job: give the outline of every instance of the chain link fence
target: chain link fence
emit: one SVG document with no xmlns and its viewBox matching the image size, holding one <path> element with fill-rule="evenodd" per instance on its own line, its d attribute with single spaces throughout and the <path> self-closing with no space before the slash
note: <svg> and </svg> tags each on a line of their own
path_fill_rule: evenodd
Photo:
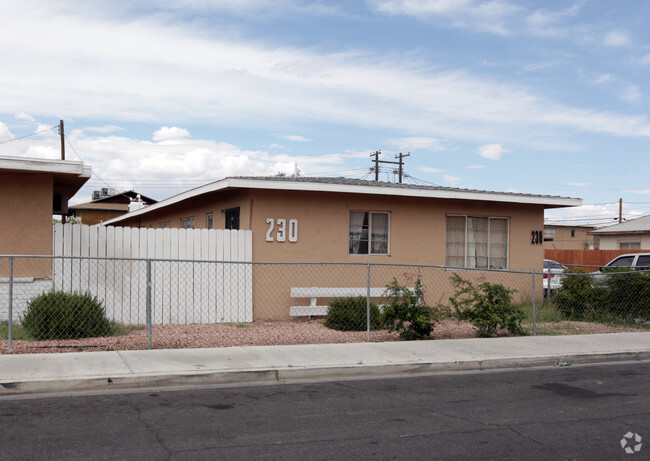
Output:
<svg viewBox="0 0 650 461">
<path fill-rule="evenodd" d="M 504 311 L 522 327 L 519 331 L 503 319 L 493 334 L 571 334 L 650 330 L 650 271 L 578 273 L 570 271 L 549 276 L 539 272 L 480 270 L 433 266 L 331 263 L 260 263 L 111 258 L 0 256 L 0 353 L 56 352 L 74 350 L 108 350 L 298 344 L 401 340 L 411 337 L 400 333 L 429 325 L 432 329 L 415 331 L 424 338 L 466 338 L 485 333 L 479 322 L 498 317 Z"/>
</svg>

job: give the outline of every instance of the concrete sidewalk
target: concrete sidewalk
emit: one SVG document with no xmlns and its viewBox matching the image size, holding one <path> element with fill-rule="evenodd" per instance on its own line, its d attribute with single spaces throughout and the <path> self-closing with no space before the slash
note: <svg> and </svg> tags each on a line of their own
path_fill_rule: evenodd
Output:
<svg viewBox="0 0 650 461">
<path fill-rule="evenodd" d="M 0 355 L 0 395 L 42 392 L 50 392 L 206 384 L 268 382 L 278 382 L 295 379 L 332 379 L 348 377 L 369 377 L 402 373 L 435 372 L 545 366 L 553 366 L 560 362 L 571 362 L 572 366 L 598 362 L 650 360 L 650 332 L 594 335 L 515 337 L 487 339 L 465 339 L 403 342 L 281 346 L 261 346 L 203 349 L 183 349 L 40 354 Z"/>
</svg>

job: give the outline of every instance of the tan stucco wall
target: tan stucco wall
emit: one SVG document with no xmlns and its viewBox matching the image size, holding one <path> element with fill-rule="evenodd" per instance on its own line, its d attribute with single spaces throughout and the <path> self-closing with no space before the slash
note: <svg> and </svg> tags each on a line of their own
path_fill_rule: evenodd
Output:
<svg viewBox="0 0 650 461">
<path fill-rule="evenodd" d="M 145 227 L 160 228 L 162 223 L 168 223 L 169 228 L 180 228 L 181 219 L 195 217 L 195 229 L 206 229 L 206 214 L 213 213 L 213 229 L 223 229 L 225 224 L 225 210 L 232 208 L 240 207 L 240 230 L 250 230 L 250 223 L 249 219 L 251 203 L 247 191 L 224 191 L 219 193 L 208 194 L 185 201 L 181 203 L 168 206 L 161 209 L 152 211 L 142 216 L 125 220 L 115 225 L 125 227 Z"/>
<path fill-rule="evenodd" d="M 0 254 L 29 255 L 52 255 L 52 210 L 53 180 L 52 175 L 42 174 L 27 174 L 23 175 L 3 174 L 0 178 L 0 208 L 3 213 L 3 219 L 0 219 Z M 22 259 L 15 263 L 14 276 L 50 276 L 49 268 L 51 264 L 49 260 L 30 260 Z M 8 272 L 8 264 L 3 259 L 0 271 L 4 277 Z"/>
<path fill-rule="evenodd" d="M 552 226 L 545 226 L 548 228 L 555 229 L 555 235 L 551 237 L 546 237 L 543 245 L 544 249 L 559 249 L 557 250 L 572 249 L 580 250 L 589 249 L 589 244 L 593 244 L 593 237 L 588 234 L 588 229 L 580 227 Z M 571 236 L 572 231 L 574 231 L 574 237 Z"/>
<path fill-rule="evenodd" d="M 644 234 L 614 235 L 609 236 L 604 234 L 600 234 L 599 239 L 600 240 L 599 249 L 604 250 L 618 250 L 621 242 L 641 242 L 641 250 L 650 250 L 650 233 L 646 233 Z M 636 249 L 630 249 L 629 252 L 634 253 Z"/>
<path fill-rule="evenodd" d="M 502 217 L 509 218 L 510 234 L 509 269 L 529 270 L 534 266 L 541 271 L 543 256 L 543 246 L 531 244 L 530 231 L 543 229 L 543 210 L 541 206 L 529 206 L 457 200 L 436 200 L 402 197 L 382 197 L 363 195 L 305 192 L 267 191 L 251 191 L 253 203 L 252 211 L 253 251 L 253 261 L 309 261 L 445 265 L 445 238 L 447 214 Z M 374 255 L 348 255 L 348 245 L 350 212 L 354 210 L 390 212 L 390 254 L 386 256 Z M 298 220 L 298 242 L 266 242 L 266 235 L 269 228 L 266 219 Z"/>
<path fill-rule="evenodd" d="M 420 198 L 382 197 L 363 195 L 305 192 L 301 193 L 281 191 L 251 191 L 252 201 L 253 260 L 260 262 L 328 262 L 439 265 L 445 265 L 445 246 L 446 218 L 448 214 L 501 217 L 509 218 L 509 269 L 524 271 L 542 271 L 543 245 L 531 243 L 531 230 L 543 231 L 543 207 L 455 200 L 429 200 Z M 366 272 L 363 266 L 256 266 L 254 268 L 254 319 L 259 320 L 288 318 L 289 305 L 308 305 L 310 300 L 290 298 L 290 288 L 298 286 L 366 286 Z M 349 222 L 351 210 L 390 212 L 390 255 L 348 255 Z M 422 275 L 422 281 L 429 294 L 429 302 L 435 303 L 448 298 L 452 293 L 449 283 L 451 272 L 440 269 L 419 269 L 390 266 L 375 266 L 372 270 L 372 287 L 383 287 L 396 277 L 403 283 L 412 287 L 418 272 Z M 298 242 L 266 242 L 266 235 L 269 228 L 268 219 L 298 220 Z M 505 280 L 516 279 L 517 300 L 531 299 L 530 275 L 495 274 Z M 484 276 L 479 272 L 464 272 L 463 277 L 474 280 Z M 321 299 L 318 304 L 327 303 L 328 299 Z M 276 235 L 277 224 L 271 236 Z"/>
<path fill-rule="evenodd" d="M 308 305 L 310 300 L 290 298 L 290 287 L 305 286 L 365 286 L 365 263 L 445 265 L 446 215 L 451 214 L 478 216 L 504 217 L 509 219 L 509 269 L 530 272 L 532 268 L 541 273 L 544 254 L 542 244 L 532 244 L 531 231 L 543 232 L 543 206 L 446 199 L 431 199 L 320 192 L 252 190 L 245 191 L 227 191 L 206 196 L 156 211 L 118 225 L 159 228 L 161 222 L 169 222 L 169 227 L 179 227 L 181 218 L 195 216 L 195 228 L 205 228 L 205 213 L 213 213 L 214 228 L 224 228 L 225 218 L 219 211 L 240 206 L 240 228 L 253 230 L 253 262 L 333 262 L 360 263 L 354 266 L 253 265 L 254 290 L 253 294 L 254 320 L 288 319 L 290 305 Z M 390 255 L 348 255 L 350 210 L 390 212 Z M 442 269 L 424 269 L 376 266 L 373 270 L 372 286 L 383 287 L 396 276 L 403 283 L 413 285 L 415 276 L 420 272 L 429 294 L 428 302 L 436 303 L 452 294 L 449 282 L 450 271 Z M 517 291 L 517 300 L 531 299 L 531 274 L 494 274 L 498 279 Z M 278 219 L 298 220 L 298 242 L 276 241 Z M 479 282 L 486 281 L 482 272 L 463 271 L 463 276 Z M 269 218 L 274 220 L 273 242 L 266 242 Z M 541 295 L 541 276 L 538 290 Z"/>
<path fill-rule="evenodd" d="M 110 219 L 112 219 L 122 215 L 126 213 L 126 211 L 93 210 L 78 210 L 73 214 L 80 219 L 82 224 L 88 225 L 92 225 L 99 224 Z"/>
<path fill-rule="evenodd" d="M 51 175 L 0 175 L 0 208 L 3 212 L 3 217 L 0 221 L 0 254 L 10 254 L 51 255 L 52 247 L 52 208 L 53 180 Z"/>
</svg>

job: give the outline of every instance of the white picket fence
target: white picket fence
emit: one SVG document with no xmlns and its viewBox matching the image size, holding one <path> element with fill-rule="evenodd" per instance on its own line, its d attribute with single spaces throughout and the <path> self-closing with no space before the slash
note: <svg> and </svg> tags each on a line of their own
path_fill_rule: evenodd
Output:
<svg viewBox="0 0 650 461">
<path fill-rule="evenodd" d="M 152 324 L 251 322 L 253 317 L 252 292 L 252 232 L 244 230 L 164 229 L 108 227 L 58 223 L 54 225 L 54 241 L 53 286 L 55 290 L 89 292 L 104 302 L 108 317 L 123 324 L 142 324 L 146 322 L 147 282 L 149 276 L 151 284 Z"/>
</svg>

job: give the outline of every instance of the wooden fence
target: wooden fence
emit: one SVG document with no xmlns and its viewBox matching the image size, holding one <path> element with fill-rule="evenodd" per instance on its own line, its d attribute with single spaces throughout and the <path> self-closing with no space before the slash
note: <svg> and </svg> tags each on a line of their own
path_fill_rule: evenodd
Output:
<svg viewBox="0 0 650 461">
<path fill-rule="evenodd" d="M 543 250 L 545 259 L 549 259 L 565 265 L 569 265 L 588 266 L 584 268 L 592 272 L 597 271 L 600 267 L 605 265 L 619 255 L 633 253 L 650 253 L 650 250 L 561 250 L 547 250 Z"/>
<path fill-rule="evenodd" d="M 53 287 L 57 290 L 89 292 L 104 302 L 109 318 L 124 324 L 143 324 L 146 319 L 147 281 L 151 287 L 152 323 L 190 323 L 251 322 L 253 317 L 252 239 L 252 231 L 237 230 L 123 228 L 60 223 L 54 225 Z"/>
</svg>

